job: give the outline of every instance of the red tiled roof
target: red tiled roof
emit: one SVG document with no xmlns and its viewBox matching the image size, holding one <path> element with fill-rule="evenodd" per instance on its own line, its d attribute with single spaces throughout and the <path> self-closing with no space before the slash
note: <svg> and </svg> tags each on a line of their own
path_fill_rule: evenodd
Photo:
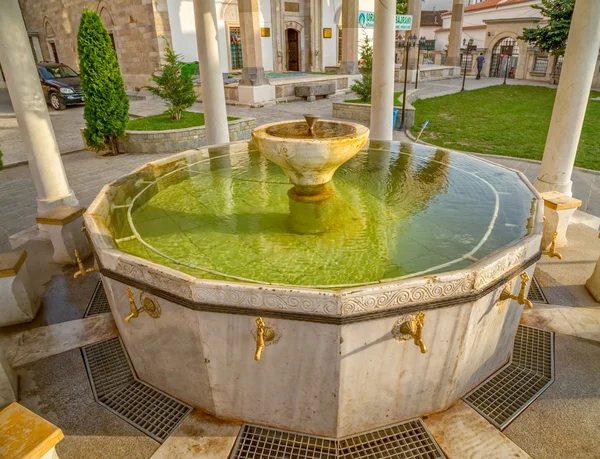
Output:
<svg viewBox="0 0 600 459">
<path fill-rule="evenodd" d="M 515 4 L 522 3 L 531 0 L 485 0 L 485 1 L 467 6 L 464 10 L 465 12 L 483 9 L 489 8 L 500 7 Z M 443 13 L 443 16 L 451 15 L 451 12 Z"/>
<path fill-rule="evenodd" d="M 462 30 L 486 29 L 484 28 L 488 27 L 485 24 L 481 25 L 477 25 L 467 26 L 463 26 Z M 435 32 L 449 31 L 451 29 L 449 28 L 439 28 L 434 31 Z"/>
</svg>

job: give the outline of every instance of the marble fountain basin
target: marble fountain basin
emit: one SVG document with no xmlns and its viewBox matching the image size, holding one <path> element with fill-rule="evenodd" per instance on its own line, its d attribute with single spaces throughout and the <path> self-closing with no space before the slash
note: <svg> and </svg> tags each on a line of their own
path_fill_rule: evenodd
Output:
<svg viewBox="0 0 600 459">
<path fill-rule="evenodd" d="M 396 143 L 368 144 L 353 158 L 341 166 L 331 182 L 334 196 L 326 201 L 332 214 L 343 222 L 318 235 L 290 230 L 289 213 L 294 211 L 286 192 L 291 187 L 283 171 L 260 155 L 254 143 L 244 141 L 186 152 L 147 164 L 104 187 L 84 216 L 106 293 L 122 339 L 137 374 L 145 382 L 215 416 L 330 437 L 343 437 L 445 409 L 508 362 L 523 305 L 501 293 L 511 292 L 516 297 L 529 287 L 520 275 L 525 272 L 531 277 L 540 253 L 543 203 L 524 175 L 458 152 Z"/>
<path fill-rule="evenodd" d="M 331 180 L 334 173 L 341 165 L 353 157 L 364 147 L 369 135 L 369 129 L 362 125 L 355 123 L 326 120 L 319 120 L 309 132 L 306 121 L 284 121 L 261 126 L 253 131 L 252 137 L 260 152 L 271 161 L 281 167 L 292 183 L 298 187 L 307 187 L 323 185 Z"/>
</svg>

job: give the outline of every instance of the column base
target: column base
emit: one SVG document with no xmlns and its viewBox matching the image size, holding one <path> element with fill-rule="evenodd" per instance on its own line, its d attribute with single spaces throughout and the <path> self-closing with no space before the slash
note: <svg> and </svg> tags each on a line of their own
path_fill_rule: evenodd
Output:
<svg viewBox="0 0 600 459">
<path fill-rule="evenodd" d="M 47 200 L 37 199 L 37 212 L 38 216 L 45 214 L 50 211 L 56 207 L 61 206 L 71 206 L 75 207 L 79 205 L 79 202 L 72 190 L 68 190 L 71 192 L 67 195 L 57 199 Z M 39 235 L 42 239 L 49 240 L 49 236 L 46 230 L 42 225 L 38 225 L 38 229 Z"/>
<path fill-rule="evenodd" d="M 414 70 L 409 69 L 407 73 L 407 83 L 414 83 L 416 80 L 416 76 L 417 72 L 415 68 Z M 405 73 L 403 68 L 399 68 L 401 69 L 398 69 L 398 77 L 397 82 L 404 82 L 404 79 Z"/>
<path fill-rule="evenodd" d="M 339 74 L 347 74 L 352 75 L 357 74 L 359 73 L 358 66 L 358 62 L 356 61 L 348 61 L 346 62 L 341 62 L 339 70 Z"/>
<path fill-rule="evenodd" d="M 275 87 L 271 85 L 249 86 L 240 85 L 238 87 L 238 101 L 242 104 L 254 106 L 259 106 L 275 100 Z"/>
<path fill-rule="evenodd" d="M 59 206 L 78 206 L 79 202 L 72 190 L 68 190 L 70 191 L 68 195 L 59 198 L 48 200 L 37 199 L 37 211 L 38 215 L 42 215 Z"/>
<path fill-rule="evenodd" d="M 572 197 L 572 190 L 571 192 L 572 185 L 572 181 L 570 180 L 565 183 L 552 183 L 546 182 L 542 180 L 538 177 L 535 182 L 534 186 L 538 191 L 538 192 L 542 193 L 550 191 L 557 191 L 567 196 Z"/>
<path fill-rule="evenodd" d="M 459 67 L 461 66 L 461 62 L 460 57 L 447 57 L 444 65 L 448 66 Z"/>
</svg>

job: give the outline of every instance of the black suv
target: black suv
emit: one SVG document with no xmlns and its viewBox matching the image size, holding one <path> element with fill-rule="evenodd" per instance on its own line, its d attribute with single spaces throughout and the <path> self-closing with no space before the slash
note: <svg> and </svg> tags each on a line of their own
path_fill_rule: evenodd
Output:
<svg viewBox="0 0 600 459">
<path fill-rule="evenodd" d="M 47 103 L 50 103 L 55 110 L 62 110 L 68 105 L 79 104 L 84 102 L 81 86 L 81 80 L 78 74 L 72 69 L 64 64 L 56 63 L 39 63 L 37 67 L 42 87 Z"/>
</svg>

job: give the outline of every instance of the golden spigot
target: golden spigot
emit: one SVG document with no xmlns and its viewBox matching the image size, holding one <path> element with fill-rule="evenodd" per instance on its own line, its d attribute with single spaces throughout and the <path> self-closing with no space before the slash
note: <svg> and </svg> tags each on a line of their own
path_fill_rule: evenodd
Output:
<svg viewBox="0 0 600 459">
<path fill-rule="evenodd" d="M 74 251 L 77 264 L 79 269 L 74 274 L 73 276 L 76 280 L 79 276 L 83 277 L 90 272 L 99 271 L 99 267 L 95 264 L 91 267 L 86 269 L 84 264 L 81 258 L 80 257 L 78 250 L 74 249 L 76 250 Z"/>
<path fill-rule="evenodd" d="M 399 330 L 402 335 L 408 336 L 412 337 L 415 345 L 419 346 L 420 350 L 423 354 L 427 353 L 427 349 L 423 341 L 422 336 L 422 332 L 424 321 L 425 313 L 421 311 L 411 320 L 406 321 L 401 324 Z M 400 337 L 399 339 L 404 339 Z"/>
<path fill-rule="evenodd" d="M 160 307 L 158 303 L 154 298 L 147 295 L 143 293 L 140 294 L 140 302 L 142 303 L 142 307 L 138 308 L 135 302 L 134 293 L 131 288 L 127 287 L 126 291 L 128 296 L 130 308 L 130 313 L 124 319 L 124 323 L 129 323 L 132 318 L 137 318 L 141 312 L 145 312 L 151 317 L 156 319 L 160 317 L 161 313 Z"/>
<path fill-rule="evenodd" d="M 516 300 L 520 305 L 525 305 L 529 308 L 533 308 L 532 302 L 526 298 L 526 292 L 527 284 L 530 279 L 527 273 L 523 272 L 520 276 L 521 280 L 521 284 L 520 289 L 518 295 L 513 295 L 510 290 L 507 284 L 504 288 L 500 296 L 500 302 L 508 299 Z"/>
<path fill-rule="evenodd" d="M 556 252 L 556 240 L 558 236 L 558 232 L 554 232 L 553 235 L 548 251 L 543 251 L 542 254 L 545 255 L 549 256 L 551 258 L 555 257 L 559 259 L 560 260 L 562 260 L 562 256 L 560 253 Z"/>
<path fill-rule="evenodd" d="M 275 336 L 274 330 L 264 324 L 263 318 L 257 318 L 256 321 L 257 326 L 256 335 L 256 350 L 254 358 L 258 362 L 260 359 L 265 347 L 265 342 L 272 341 Z"/>
</svg>

